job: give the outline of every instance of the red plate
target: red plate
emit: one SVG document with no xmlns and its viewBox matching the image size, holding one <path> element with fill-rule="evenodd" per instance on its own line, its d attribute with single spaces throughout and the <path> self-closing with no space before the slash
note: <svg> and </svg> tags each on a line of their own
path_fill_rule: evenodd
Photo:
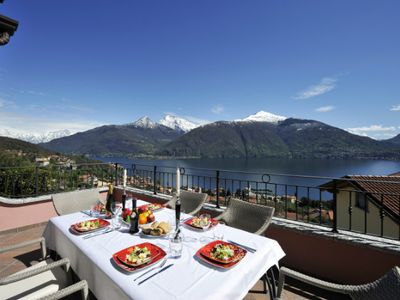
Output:
<svg viewBox="0 0 400 300">
<path fill-rule="evenodd" d="M 94 219 L 81 222 L 71 225 L 71 229 L 77 233 L 79 234 L 91 232 L 99 230 L 110 225 L 110 223 L 106 220 L 98 218 L 99 219 Z M 98 220 L 99 222 L 99 227 L 94 228 L 92 229 L 88 229 L 80 228 L 80 226 L 79 225 L 84 222 L 93 222 Z"/>
<path fill-rule="evenodd" d="M 165 205 L 157 203 L 153 203 L 151 204 L 145 204 L 138 207 L 139 209 L 146 210 L 150 209 L 151 210 L 154 212 L 155 211 L 157 211 L 165 207 Z"/>
<path fill-rule="evenodd" d="M 162 259 L 166 256 L 166 252 L 161 248 L 151 243 L 145 242 L 147 243 L 143 243 L 129 247 L 118 252 L 112 255 L 112 257 L 117 266 L 124 270 L 129 272 L 133 272 L 144 269 L 154 264 Z M 126 255 L 130 253 L 134 247 L 138 247 L 142 248 L 147 247 L 150 251 L 152 259 L 148 262 L 137 266 L 133 266 L 129 264 L 126 260 Z"/>
<path fill-rule="evenodd" d="M 196 229 L 202 230 L 206 230 L 211 228 L 217 225 L 219 221 L 212 218 L 210 220 L 210 225 L 206 227 L 201 227 L 195 226 L 193 223 L 193 219 L 195 218 L 190 218 L 184 222 L 184 224 Z"/>
<path fill-rule="evenodd" d="M 223 269 L 228 269 L 234 266 L 242 259 L 243 259 L 247 252 L 246 250 L 233 244 L 219 240 L 216 240 L 206 245 L 199 249 L 196 253 L 196 257 L 210 264 Z M 211 256 L 211 249 L 218 244 L 229 245 L 234 251 L 234 256 L 228 261 L 223 261 L 218 259 Z"/>
</svg>

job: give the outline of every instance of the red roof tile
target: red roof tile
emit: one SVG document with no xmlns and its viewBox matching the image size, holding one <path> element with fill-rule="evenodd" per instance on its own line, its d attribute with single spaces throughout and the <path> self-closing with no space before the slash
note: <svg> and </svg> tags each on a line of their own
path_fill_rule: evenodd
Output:
<svg viewBox="0 0 400 300">
<path fill-rule="evenodd" d="M 384 207 L 390 211 L 394 216 L 400 217 L 400 176 L 393 175 L 387 176 L 373 176 L 353 175 L 345 176 L 345 178 L 354 179 L 350 182 L 356 185 L 360 188 L 368 193 L 375 198 L 376 202 L 381 203 L 383 202 Z"/>
</svg>

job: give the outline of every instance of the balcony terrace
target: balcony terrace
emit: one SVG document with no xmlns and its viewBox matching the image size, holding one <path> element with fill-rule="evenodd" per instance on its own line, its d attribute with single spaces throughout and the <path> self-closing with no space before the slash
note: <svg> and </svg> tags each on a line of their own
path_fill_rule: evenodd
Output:
<svg viewBox="0 0 400 300">
<path fill-rule="evenodd" d="M 279 242 L 286 255 L 280 262 L 284 265 L 307 274 L 338 283 L 355 284 L 370 282 L 380 277 L 394 266 L 400 264 L 399 218 L 387 208 L 394 206 L 391 201 L 389 206 L 385 202 L 400 198 L 400 193 L 396 194 L 400 184 L 395 176 L 383 182 L 390 186 L 390 190 L 371 191 L 355 186 L 347 186 L 343 183 L 352 183 L 352 179 L 344 178 L 313 178 L 302 176 L 285 176 L 277 174 L 241 174 L 224 171 L 199 169 L 195 170 L 180 169 L 181 188 L 206 191 L 209 195 L 209 201 L 202 209 L 215 216 L 223 211 L 231 195 L 256 203 L 274 206 L 276 214 L 265 235 Z M 20 170 L 8 173 L 3 169 L 0 178 L 0 190 L 5 197 L 0 197 L 0 246 L 19 242 L 41 236 L 49 218 L 57 215 L 52 203 L 51 194 L 58 192 L 66 192 L 79 188 L 97 187 L 101 197 L 106 197 L 106 188 L 102 187 L 109 182 L 122 183 L 123 169 L 119 164 L 112 165 L 87 165 L 74 168 L 46 171 L 45 167 L 32 170 Z M 160 203 L 168 201 L 176 188 L 176 171 L 164 167 L 135 165 L 128 168 L 127 185 L 127 194 L 147 201 Z M 11 274 L 38 260 L 40 256 L 39 247 L 32 246 L 6 254 L 0 254 L 0 276 Z M 328 292 L 288 279 L 285 285 L 282 299 L 338 299 L 347 297 Z M 249 293 L 245 299 L 266 299 L 264 294 Z M 382 180 L 367 178 L 364 182 L 381 186 Z M 114 193 L 117 199 L 121 197 L 122 189 L 120 184 Z M 371 221 L 374 207 L 378 208 L 377 220 Z M 363 208 L 357 202 L 363 194 L 364 203 Z M 253 289 L 262 289 L 262 284 L 260 280 Z M 365 216 L 367 220 L 355 220 Z M 310 181 L 314 181 L 318 183 L 311 186 Z M 361 209 L 363 214 L 354 213 Z M 337 213 L 346 214 L 338 217 Z M 382 201 L 376 203 L 376 198 Z"/>
</svg>

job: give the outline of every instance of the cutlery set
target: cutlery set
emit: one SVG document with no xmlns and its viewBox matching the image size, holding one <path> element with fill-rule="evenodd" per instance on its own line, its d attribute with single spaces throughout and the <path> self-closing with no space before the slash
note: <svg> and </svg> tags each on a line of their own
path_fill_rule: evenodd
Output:
<svg viewBox="0 0 400 300">
<path fill-rule="evenodd" d="M 243 248 L 247 250 L 247 251 L 251 253 L 255 253 L 257 250 L 248 246 L 235 242 L 231 240 L 226 240 L 230 243 Z"/>
</svg>

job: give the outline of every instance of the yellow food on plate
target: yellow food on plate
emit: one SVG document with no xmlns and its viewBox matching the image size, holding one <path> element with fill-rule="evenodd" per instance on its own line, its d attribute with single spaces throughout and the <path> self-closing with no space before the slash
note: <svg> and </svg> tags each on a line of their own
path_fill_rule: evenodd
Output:
<svg viewBox="0 0 400 300">
<path fill-rule="evenodd" d="M 141 227 L 144 234 L 155 236 L 160 236 L 168 234 L 171 230 L 172 229 L 170 224 L 166 222 L 163 221 L 159 222 L 156 221 L 151 224 L 145 225 Z"/>
</svg>

